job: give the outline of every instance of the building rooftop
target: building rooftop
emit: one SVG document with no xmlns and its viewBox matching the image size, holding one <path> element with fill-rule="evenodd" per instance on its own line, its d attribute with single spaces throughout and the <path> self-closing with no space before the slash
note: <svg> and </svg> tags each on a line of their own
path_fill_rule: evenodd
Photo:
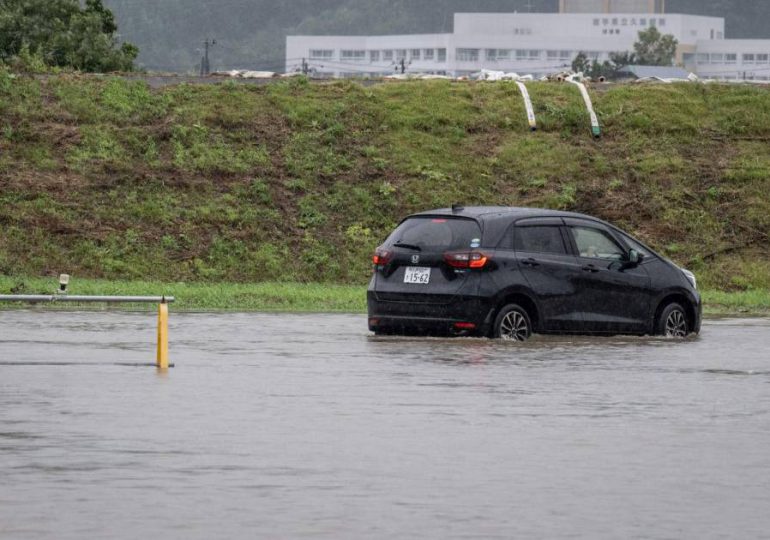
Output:
<svg viewBox="0 0 770 540">
<path fill-rule="evenodd" d="M 691 73 L 681 67 L 659 66 L 631 65 L 625 67 L 620 70 L 620 73 L 628 73 L 640 79 L 650 78 L 671 79 L 687 79 Z"/>
</svg>

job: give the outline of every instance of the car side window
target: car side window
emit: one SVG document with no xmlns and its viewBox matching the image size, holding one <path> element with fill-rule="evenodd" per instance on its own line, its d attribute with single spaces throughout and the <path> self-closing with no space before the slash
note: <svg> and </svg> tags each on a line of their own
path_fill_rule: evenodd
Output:
<svg viewBox="0 0 770 540">
<path fill-rule="evenodd" d="M 517 251 L 566 255 L 567 251 L 561 234 L 560 227 L 556 226 L 526 226 L 522 227 L 515 227 L 514 242 L 514 249 Z"/>
<path fill-rule="evenodd" d="M 607 232 L 598 229 L 583 227 L 569 227 L 575 242 L 580 257 L 593 258 L 612 260 L 622 260 L 626 255 L 624 251 L 611 237 Z"/>
<path fill-rule="evenodd" d="M 627 244 L 630 248 L 636 250 L 637 252 L 645 257 L 645 259 L 652 259 L 653 255 L 647 248 L 637 241 L 631 237 L 625 234 L 621 233 L 622 237 Z"/>
</svg>

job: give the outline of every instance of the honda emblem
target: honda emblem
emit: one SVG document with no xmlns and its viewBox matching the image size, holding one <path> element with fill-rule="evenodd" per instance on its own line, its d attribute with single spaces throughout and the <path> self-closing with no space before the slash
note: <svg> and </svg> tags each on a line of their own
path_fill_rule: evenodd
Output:
<svg viewBox="0 0 770 540">
<path fill-rule="evenodd" d="M 420 256 L 418 255 L 412 255 L 411 260 L 412 264 L 418 264 L 420 261 Z"/>
</svg>

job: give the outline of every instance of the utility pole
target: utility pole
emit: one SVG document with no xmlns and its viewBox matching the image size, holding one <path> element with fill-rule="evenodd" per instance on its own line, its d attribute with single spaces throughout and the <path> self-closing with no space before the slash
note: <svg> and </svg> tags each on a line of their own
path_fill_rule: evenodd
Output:
<svg viewBox="0 0 770 540">
<path fill-rule="evenodd" d="M 201 61 L 201 76 L 205 76 L 209 75 L 210 71 L 209 51 L 210 47 L 213 47 L 217 43 L 215 39 L 211 40 L 207 39 L 204 42 L 204 55 Z"/>
</svg>

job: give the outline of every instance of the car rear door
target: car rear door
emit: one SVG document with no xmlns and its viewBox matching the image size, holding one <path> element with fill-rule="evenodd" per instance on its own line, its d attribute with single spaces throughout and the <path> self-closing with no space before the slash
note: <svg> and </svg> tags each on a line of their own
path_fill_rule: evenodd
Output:
<svg viewBox="0 0 770 540">
<path fill-rule="evenodd" d="M 581 269 L 581 276 L 578 282 L 578 302 L 583 315 L 586 331 L 593 332 L 643 332 L 648 328 L 651 296 L 650 287 L 650 277 L 643 265 L 631 266 L 624 263 L 627 257 L 627 249 L 622 245 L 609 228 L 598 222 L 574 218 L 565 218 L 569 239 L 572 244 Z"/>
<path fill-rule="evenodd" d="M 458 268 L 447 263 L 447 256 L 454 254 L 461 256 L 477 253 L 481 244 L 482 232 L 481 225 L 474 219 L 444 216 L 415 216 L 403 221 L 377 251 L 383 253 L 386 264 L 377 265 L 375 270 L 374 293 L 378 301 L 389 302 L 407 302 L 411 304 L 441 305 L 453 302 L 458 295 L 473 295 L 477 293 L 479 280 L 474 278 L 471 269 Z"/>
<path fill-rule="evenodd" d="M 519 269 L 535 295 L 542 322 L 546 331 L 556 331 L 577 332 L 582 330 L 583 324 L 581 313 L 578 308 L 576 283 L 580 277 L 580 267 L 568 244 L 561 218 L 531 218 L 517 221 L 514 228 L 514 247 Z"/>
</svg>

